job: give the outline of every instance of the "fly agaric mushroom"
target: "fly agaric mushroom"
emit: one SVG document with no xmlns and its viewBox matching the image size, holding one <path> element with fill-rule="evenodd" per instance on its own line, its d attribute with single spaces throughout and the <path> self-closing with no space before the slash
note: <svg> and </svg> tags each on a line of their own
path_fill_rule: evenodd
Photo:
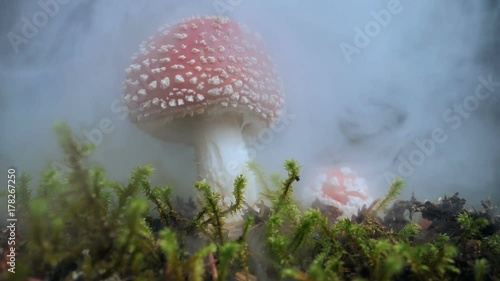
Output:
<svg viewBox="0 0 500 281">
<path fill-rule="evenodd" d="M 197 163 L 199 179 L 205 179 L 226 199 L 231 197 L 234 179 L 239 175 L 243 175 L 247 178 L 246 201 L 251 204 L 257 202 L 259 193 L 257 189 L 255 177 L 247 168 L 246 163 L 250 160 L 245 141 L 248 137 L 256 137 L 258 132 L 268 127 L 280 117 L 284 108 L 283 87 L 273 62 L 266 52 L 260 37 L 237 23 L 222 17 L 192 17 L 175 24 L 161 27 L 156 35 L 141 43 L 139 52 L 132 56 L 133 63 L 126 69 L 127 78 L 123 86 L 123 100 L 129 111 L 129 119 L 140 129 L 155 137 L 168 142 L 184 143 L 194 147 Z"/>
<path fill-rule="evenodd" d="M 354 214 L 365 205 L 369 206 L 374 201 L 368 193 L 368 188 L 365 179 L 358 176 L 354 171 L 347 167 L 342 167 L 340 168 L 334 167 L 322 169 L 315 178 L 315 180 L 311 187 L 316 198 L 323 204 L 336 207 L 343 212 L 342 217 L 349 217 Z"/>
</svg>

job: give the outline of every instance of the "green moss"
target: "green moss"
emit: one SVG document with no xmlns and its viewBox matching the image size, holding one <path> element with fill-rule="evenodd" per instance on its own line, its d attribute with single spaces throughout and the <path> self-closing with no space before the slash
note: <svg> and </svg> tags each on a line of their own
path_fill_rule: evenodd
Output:
<svg viewBox="0 0 500 281">
<path fill-rule="evenodd" d="M 246 180 L 242 175 L 234 179 L 233 188 L 234 201 L 227 207 L 221 204 L 220 196 L 204 181 L 194 183 L 199 196 L 198 202 L 173 200 L 174 187 L 151 187 L 149 178 L 155 171 L 149 166 L 136 168 L 125 185 L 108 180 L 104 168 L 87 166 L 86 159 L 93 148 L 77 142 L 69 128 L 64 123 L 55 127 L 59 143 L 66 156 L 66 164 L 72 172 L 64 177 L 52 168 L 44 171 L 37 186 L 31 187 L 31 178 L 25 174 L 20 177 L 17 190 L 18 198 L 19 231 L 18 258 L 15 275 L 5 272 L 0 276 L 20 280 L 31 278 L 58 280 L 103 280 L 121 279 L 136 280 L 277 280 L 331 281 L 340 280 L 500 280 L 500 219 L 486 202 L 484 211 L 471 211 L 463 208 L 464 200 L 455 195 L 444 199 L 445 203 L 420 203 L 414 198 L 408 201 L 397 201 L 390 206 L 400 193 L 404 184 L 399 179 L 392 184 L 386 196 L 368 207 L 364 207 L 351 219 L 337 219 L 320 209 L 301 209 L 293 197 L 294 183 L 300 180 L 300 167 L 295 160 L 285 161 L 286 178 L 273 174 L 268 178 L 257 164 L 249 163 L 265 192 L 266 205 L 261 205 L 259 210 L 246 206 L 244 195 Z M 407 206 L 432 221 L 432 226 L 424 230 L 410 221 L 403 221 L 401 227 L 395 229 L 394 222 L 378 215 L 387 208 L 391 218 L 400 217 Z M 225 219 L 239 210 L 245 213 L 241 236 L 235 239 L 229 238 Z"/>
<path fill-rule="evenodd" d="M 387 207 L 389 203 L 397 198 L 403 189 L 404 183 L 401 179 L 396 179 L 391 185 L 388 193 L 384 199 L 379 201 L 378 202 L 375 207 L 375 212 L 378 212 L 383 209 Z"/>
</svg>

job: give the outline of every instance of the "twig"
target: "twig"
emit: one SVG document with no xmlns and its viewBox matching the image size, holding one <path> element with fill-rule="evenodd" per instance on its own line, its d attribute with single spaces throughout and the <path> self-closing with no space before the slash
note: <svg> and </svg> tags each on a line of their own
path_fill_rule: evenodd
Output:
<svg viewBox="0 0 500 281">
<path fill-rule="evenodd" d="M 217 270 L 216 265 L 217 260 L 214 257 L 213 252 L 210 252 L 208 256 L 209 260 L 208 266 L 211 268 L 211 273 L 214 281 L 218 279 L 218 274 Z"/>
</svg>

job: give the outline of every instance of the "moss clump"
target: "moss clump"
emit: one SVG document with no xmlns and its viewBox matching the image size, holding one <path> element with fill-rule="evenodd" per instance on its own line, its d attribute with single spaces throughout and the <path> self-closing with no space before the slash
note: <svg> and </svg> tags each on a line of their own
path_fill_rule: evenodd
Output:
<svg viewBox="0 0 500 281">
<path fill-rule="evenodd" d="M 464 209 L 465 200 L 456 194 L 437 203 L 421 202 L 415 199 L 395 201 L 404 185 L 399 179 L 393 183 L 386 197 L 362 208 L 351 219 L 338 219 L 341 211 L 317 202 L 309 209 L 301 209 L 293 199 L 293 184 L 300 180 L 300 166 L 294 161 L 285 161 L 286 175 L 283 179 L 275 175 L 269 179 L 255 163 L 250 164 L 266 191 L 267 204 L 262 204 L 258 210 L 246 205 L 243 195 L 247 180 L 241 176 L 234 180 L 234 202 L 228 207 L 222 206 L 219 195 L 204 180 L 194 184 L 200 196 L 198 201 L 174 200 L 172 187 L 151 187 L 149 179 L 154 170 L 148 166 L 135 169 L 125 185 L 106 180 L 104 168 L 86 166 L 86 158 L 93 148 L 77 142 L 66 125 L 58 125 L 56 131 L 60 145 L 66 156 L 66 163 L 72 172 L 63 178 L 56 170 L 46 169 L 37 188 L 30 188 L 30 178 L 26 175 L 21 176 L 18 186 L 17 214 L 19 218 L 16 273 L 12 274 L 0 266 L 0 279 L 25 280 L 32 277 L 44 280 L 300 280 L 308 281 L 337 280 L 500 280 L 500 217 L 494 213 L 497 209 L 485 200 L 482 211 Z M 245 220 L 239 238 L 230 238 L 226 218 L 238 211 L 243 211 Z M 412 215 L 419 212 L 428 223 L 423 228 L 412 221 Z M 3 233 L 0 243 L 5 248 L 7 240 Z"/>
</svg>

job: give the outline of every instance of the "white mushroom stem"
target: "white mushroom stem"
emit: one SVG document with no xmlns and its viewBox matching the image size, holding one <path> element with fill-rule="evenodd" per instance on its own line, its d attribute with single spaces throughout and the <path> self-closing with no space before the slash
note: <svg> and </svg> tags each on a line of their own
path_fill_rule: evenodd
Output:
<svg viewBox="0 0 500 281">
<path fill-rule="evenodd" d="M 247 181 L 244 195 L 247 203 L 253 205 L 258 199 L 259 192 L 256 178 L 253 172 L 249 169 L 247 164 L 250 159 L 246 145 L 243 138 L 241 125 L 236 116 L 228 114 L 202 122 L 198 128 L 194 141 L 198 168 L 198 174 L 200 179 L 205 179 L 212 187 L 216 191 L 220 193 L 226 205 L 229 205 L 229 199 L 234 202 L 233 190 L 235 178 L 240 175 L 244 175 Z"/>
</svg>

